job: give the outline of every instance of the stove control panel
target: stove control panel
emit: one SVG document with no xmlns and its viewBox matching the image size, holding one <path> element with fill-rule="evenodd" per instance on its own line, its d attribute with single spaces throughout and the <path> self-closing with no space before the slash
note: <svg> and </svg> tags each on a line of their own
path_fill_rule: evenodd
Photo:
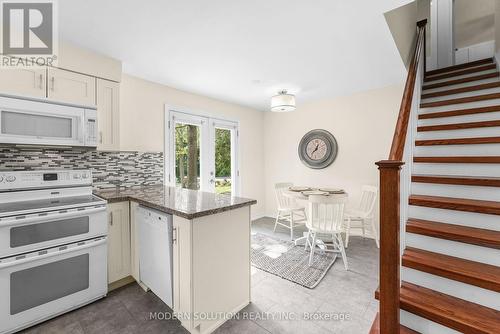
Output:
<svg viewBox="0 0 500 334">
<path fill-rule="evenodd" d="M 42 171 L 14 171 L 8 172 L 0 171 L 0 191 L 7 190 L 15 190 L 41 188 L 68 187 L 75 186 L 81 186 L 92 185 L 92 174 L 90 170 L 46 170 Z"/>
</svg>

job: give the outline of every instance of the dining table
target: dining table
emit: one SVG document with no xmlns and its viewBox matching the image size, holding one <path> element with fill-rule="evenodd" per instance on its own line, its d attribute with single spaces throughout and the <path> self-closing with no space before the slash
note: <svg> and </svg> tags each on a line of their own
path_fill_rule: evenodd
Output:
<svg viewBox="0 0 500 334">
<path fill-rule="evenodd" d="M 291 187 L 283 192 L 284 196 L 300 201 L 307 202 L 310 195 L 319 195 L 332 197 L 339 198 L 348 198 L 348 193 L 343 190 L 344 189 L 321 187 Z M 303 236 L 294 240 L 296 246 L 297 245 L 305 242 L 307 238 L 307 232 L 304 232 Z M 317 243 L 321 245 L 323 242 L 318 238 Z M 308 216 L 311 213 L 307 212 Z M 306 208 L 307 211 L 307 205 Z"/>
</svg>

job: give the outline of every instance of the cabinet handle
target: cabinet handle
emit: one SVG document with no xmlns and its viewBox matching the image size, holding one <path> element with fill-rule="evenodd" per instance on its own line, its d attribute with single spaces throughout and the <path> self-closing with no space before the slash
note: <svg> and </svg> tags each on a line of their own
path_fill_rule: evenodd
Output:
<svg viewBox="0 0 500 334">
<path fill-rule="evenodd" d="M 113 226 L 113 212 L 110 212 L 110 226 Z"/>
<path fill-rule="evenodd" d="M 99 143 L 102 144 L 103 142 L 103 135 L 101 130 L 99 133 Z"/>
<path fill-rule="evenodd" d="M 43 74 L 40 74 L 39 77 L 39 87 L 42 91 L 43 87 Z"/>
<path fill-rule="evenodd" d="M 55 87 L 55 78 L 56 77 L 52 76 L 50 82 L 51 80 L 51 91 L 54 91 Z"/>
<path fill-rule="evenodd" d="M 172 239 L 173 244 L 177 244 L 177 229 L 175 226 L 173 229 L 173 241 Z"/>
</svg>

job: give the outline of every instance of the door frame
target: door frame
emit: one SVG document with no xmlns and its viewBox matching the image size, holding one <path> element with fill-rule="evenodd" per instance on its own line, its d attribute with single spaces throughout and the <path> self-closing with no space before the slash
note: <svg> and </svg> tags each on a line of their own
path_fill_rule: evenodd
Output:
<svg viewBox="0 0 500 334">
<path fill-rule="evenodd" d="M 239 135 L 240 121 L 219 117 L 212 113 L 195 109 L 165 104 L 164 109 L 164 177 L 164 184 L 175 187 L 175 141 L 174 132 L 172 127 L 174 123 L 174 116 L 182 115 L 181 121 L 189 124 L 200 125 L 202 130 L 200 138 L 200 190 L 205 191 L 210 191 L 209 181 L 204 179 L 210 172 L 210 167 L 213 166 L 215 171 L 215 145 L 210 145 L 205 149 L 202 148 L 205 143 L 210 143 L 215 139 L 212 135 L 211 126 L 221 128 L 234 129 L 231 136 L 231 142 L 234 143 L 231 147 L 231 168 L 233 174 L 233 168 L 235 174 L 232 178 L 232 196 L 239 196 L 241 191 L 240 182 L 240 170 Z M 208 130 L 203 132 L 203 127 Z"/>
</svg>

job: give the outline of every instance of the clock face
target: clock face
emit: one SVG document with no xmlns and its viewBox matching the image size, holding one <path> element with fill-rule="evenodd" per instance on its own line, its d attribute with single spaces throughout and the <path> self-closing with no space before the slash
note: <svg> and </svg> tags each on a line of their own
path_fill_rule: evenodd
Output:
<svg viewBox="0 0 500 334">
<path fill-rule="evenodd" d="M 323 159 L 327 153 L 327 145 L 323 139 L 317 138 L 313 138 L 315 139 L 310 140 L 306 147 L 306 153 L 308 157 L 312 160 L 316 160 L 317 161 Z"/>
<path fill-rule="evenodd" d="M 317 129 L 306 133 L 300 142 L 298 149 L 299 156 L 302 162 L 307 166 L 314 169 L 321 169 L 330 165 L 336 158 L 338 149 L 336 140 L 332 134 L 325 130 Z"/>
</svg>

